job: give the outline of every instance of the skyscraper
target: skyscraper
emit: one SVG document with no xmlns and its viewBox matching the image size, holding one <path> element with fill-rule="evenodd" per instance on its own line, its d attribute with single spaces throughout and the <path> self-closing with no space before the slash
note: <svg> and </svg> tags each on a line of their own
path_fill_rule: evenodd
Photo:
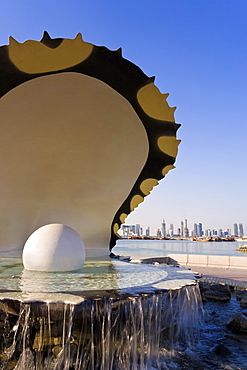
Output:
<svg viewBox="0 0 247 370">
<path fill-rule="evenodd" d="M 198 236 L 198 231 L 197 233 L 198 229 L 197 231 L 197 225 L 198 224 L 194 223 L 193 235 L 194 237 Z"/>
<path fill-rule="evenodd" d="M 161 230 L 163 238 L 164 237 L 166 237 L 166 224 L 164 218 L 161 225 Z"/>
<path fill-rule="evenodd" d="M 180 236 L 183 237 L 184 237 L 184 224 L 182 220 L 181 223 L 181 227 Z"/>
<path fill-rule="evenodd" d="M 159 229 L 155 229 L 155 235 L 157 238 L 161 238 L 162 236 L 161 230 L 158 228 Z"/>
<path fill-rule="evenodd" d="M 187 238 L 189 237 L 189 231 L 187 223 L 187 219 L 183 220 L 185 221 L 184 226 L 184 237 Z"/>
<path fill-rule="evenodd" d="M 243 225 L 241 222 L 239 225 L 239 236 L 242 238 L 244 235 Z"/>
<path fill-rule="evenodd" d="M 236 222 L 234 225 L 234 236 L 237 237 L 238 237 L 239 233 L 238 235 L 238 226 Z"/>
<path fill-rule="evenodd" d="M 199 237 L 202 237 L 203 233 L 202 227 L 202 223 L 199 223 L 198 226 L 197 230 L 199 230 L 197 232 Z"/>
<path fill-rule="evenodd" d="M 135 231 L 137 236 L 140 236 L 140 224 L 136 224 Z"/>
<path fill-rule="evenodd" d="M 145 233 L 146 237 L 150 237 L 150 227 L 148 226 L 147 225 Z"/>
<path fill-rule="evenodd" d="M 172 224 L 170 224 L 169 233 L 170 237 L 173 237 L 174 233 L 174 225 Z"/>
</svg>

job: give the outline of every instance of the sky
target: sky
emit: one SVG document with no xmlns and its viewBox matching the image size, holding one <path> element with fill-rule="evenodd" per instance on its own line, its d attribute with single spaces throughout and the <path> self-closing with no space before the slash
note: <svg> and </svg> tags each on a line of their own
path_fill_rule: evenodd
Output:
<svg viewBox="0 0 247 370">
<path fill-rule="evenodd" d="M 189 228 L 193 228 L 194 223 L 202 222 L 204 229 L 233 229 L 233 223 L 243 223 L 247 235 L 247 172 L 246 168 L 247 156 L 247 47 L 247 0 L 58 0 L 0 0 L 0 45 L 7 45 L 10 35 L 20 42 L 30 39 L 40 40 L 45 29 L 53 37 L 74 38 L 80 31 L 85 41 L 114 50 L 123 47 L 123 57 L 139 66 L 147 76 L 156 76 L 155 84 L 162 93 L 169 93 L 168 102 L 171 107 L 176 106 L 175 119 L 181 126 L 177 133 L 177 138 L 182 140 L 176 162 L 176 169 L 171 171 L 167 175 L 145 200 L 126 220 L 127 224 L 139 224 L 153 228 L 160 227 L 163 217 L 167 224 L 173 223 L 176 229 L 182 220 L 187 217 Z"/>
</svg>

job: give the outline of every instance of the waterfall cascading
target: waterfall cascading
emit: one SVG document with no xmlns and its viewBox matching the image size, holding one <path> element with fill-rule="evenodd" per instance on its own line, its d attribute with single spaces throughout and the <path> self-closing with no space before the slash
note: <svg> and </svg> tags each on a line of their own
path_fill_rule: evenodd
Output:
<svg viewBox="0 0 247 370">
<path fill-rule="evenodd" d="M 193 344 L 194 338 L 197 333 L 199 318 L 202 312 L 201 300 L 198 285 L 194 284 L 173 290 L 157 291 L 151 294 L 145 293 L 133 296 L 117 294 L 109 291 L 107 296 L 93 298 L 85 297 L 80 304 L 57 302 L 34 302 L 21 303 L 15 300 L 1 300 L 0 345 L 0 369 L 31 370 L 35 369 L 60 370 L 104 370 L 149 369 L 152 365 L 160 368 L 159 363 L 162 352 L 170 352 L 178 346 L 187 346 Z"/>
</svg>

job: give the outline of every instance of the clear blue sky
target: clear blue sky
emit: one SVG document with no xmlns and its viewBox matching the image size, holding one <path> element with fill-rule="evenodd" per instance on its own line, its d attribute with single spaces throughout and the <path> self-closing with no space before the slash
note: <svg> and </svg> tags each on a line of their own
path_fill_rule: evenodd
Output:
<svg viewBox="0 0 247 370">
<path fill-rule="evenodd" d="M 127 219 L 127 223 L 139 223 L 153 227 L 159 227 L 162 218 L 178 227 L 181 220 L 186 216 L 190 227 L 196 222 L 202 222 L 205 228 L 231 228 L 234 222 L 243 223 L 247 234 L 247 112 L 247 0 L 72 0 L 35 0 L 0 0 L 0 45 L 8 44 L 8 36 L 12 35 L 20 42 L 30 39 L 40 40 L 45 29 L 54 37 L 74 38 L 78 31 L 82 33 L 85 41 L 98 45 L 103 45 L 111 49 L 123 48 L 123 56 L 138 65 L 149 76 L 156 75 L 156 84 L 162 93 L 170 92 L 168 99 L 170 106 L 177 106 L 176 121 L 182 124 L 177 136 L 182 141 L 175 167 L 152 193 Z"/>
</svg>

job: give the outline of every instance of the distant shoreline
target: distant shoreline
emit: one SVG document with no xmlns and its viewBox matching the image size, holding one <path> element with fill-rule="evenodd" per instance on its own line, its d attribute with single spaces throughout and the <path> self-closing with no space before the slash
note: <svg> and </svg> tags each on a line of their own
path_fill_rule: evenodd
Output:
<svg viewBox="0 0 247 370">
<path fill-rule="evenodd" d="M 226 238 L 220 237 L 200 238 L 179 238 L 161 237 L 161 238 L 153 236 L 148 237 L 146 236 L 131 236 L 129 237 L 121 237 L 118 239 L 127 240 L 167 240 L 169 241 L 174 240 L 187 241 L 206 242 L 230 242 L 243 241 L 243 242 L 247 241 L 247 239 L 246 237 L 241 240 L 239 238 L 231 237 Z"/>
</svg>

